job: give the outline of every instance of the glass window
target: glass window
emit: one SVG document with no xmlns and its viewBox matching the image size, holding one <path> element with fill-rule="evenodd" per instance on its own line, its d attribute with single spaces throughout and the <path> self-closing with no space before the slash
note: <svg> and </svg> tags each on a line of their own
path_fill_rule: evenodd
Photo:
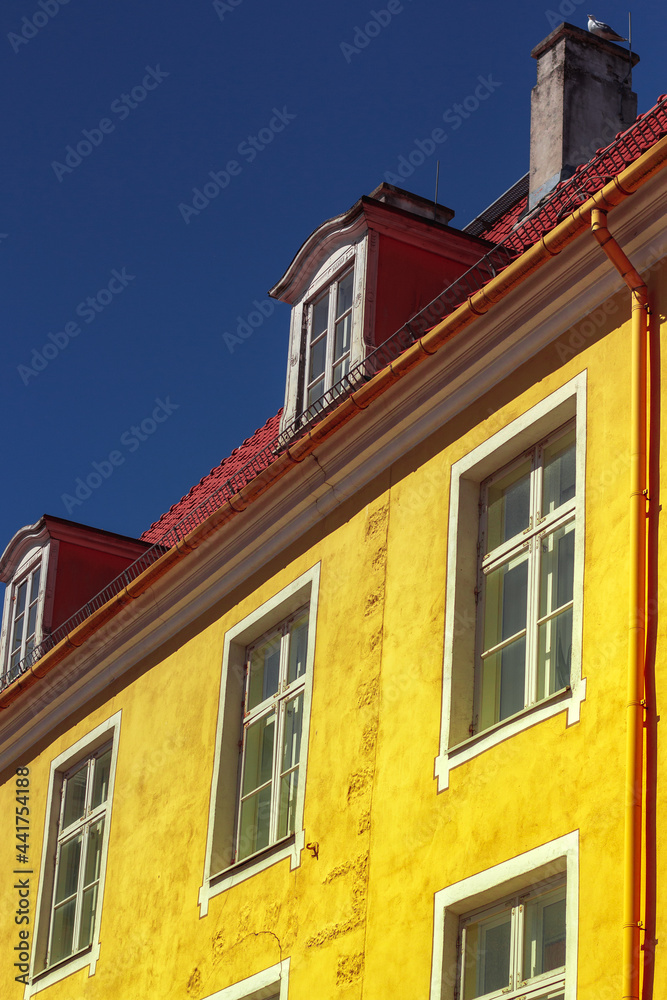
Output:
<svg viewBox="0 0 667 1000">
<path fill-rule="evenodd" d="M 564 987 L 566 960 L 566 884 L 562 877 L 522 894 L 511 897 L 461 920 L 460 964 L 461 996 L 466 1000 L 495 996 L 510 997 L 522 996 L 527 987 L 531 989 L 530 996 L 537 1000 L 557 998 Z"/>
<path fill-rule="evenodd" d="M 241 773 L 236 840 L 235 860 L 240 861 L 294 833 L 300 764 L 308 631 L 308 609 L 301 609 L 246 649 L 245 708 L 241 754 Z"/>
<path fill-rule="evenodd" d="M 46 966 L 51 966 L 83 950 L 91 944 L 96 914 L 102 862 L 102 850 L 107 808 L 111 759 L 111 745 L 107 745 L 91 755 L 64 774 L 61 792 L 61 800 L 55 860 L 54 888 Z"/>
<path fill-rule="evenodd" d="M 474 731 L 482 731 L 540 700 L 570 686 L 575 550 L 576 481 L 574 424 L 569 423 L 482 483 L 478 580 L 478 659 Z"/>
<path fill-rule="evenodd" d="M 9 630 L 8 669 L 10 680 L 18 675 L 23 661 L 29 657 L 40 638 L 38 616 L 41 564 L 34 566 L 18 581 L 13 586 L 12 591 L 11 618 Z"/>
<path fill-rule="evenodd" d="M 354 284 L 354 270 L 353 267 L 332 283 L 323 295 L 311 304 L 307 310 L 308 323 L 307 368 L 305 382 L 305 406 L 309 407 L 323 397 L 325 393 L 334 388 L 349 371 L 351 350 Z"/>
</svg>

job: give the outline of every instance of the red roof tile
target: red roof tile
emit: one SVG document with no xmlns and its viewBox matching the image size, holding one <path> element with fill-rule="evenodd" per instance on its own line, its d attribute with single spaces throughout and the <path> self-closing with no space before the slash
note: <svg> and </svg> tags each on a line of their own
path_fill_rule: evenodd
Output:
<svg viewBox="0 0 667 1000">
<path fill-rule="evenodd" d="M 155 522 L 140 537 L 144 541 L 169 545 L 174 544 L 174 539 L 165 538 L 170 529 L 185 518 L 214 494 L 219 491 L 257 455 L 274 442 L 279 432 L 282 409 L 260 428 L 207 475 Z"/>
</svg>

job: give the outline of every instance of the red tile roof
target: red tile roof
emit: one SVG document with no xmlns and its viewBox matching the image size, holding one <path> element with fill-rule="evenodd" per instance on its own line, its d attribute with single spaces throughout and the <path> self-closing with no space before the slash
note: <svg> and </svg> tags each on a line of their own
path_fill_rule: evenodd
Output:
<svg viewBox="0 0 667 1000">
<path fill-rule="evenodd" d="M 170 539 L 164 540 L 164 536 L 176 525 L 217 492 L 224 488 L 228 482 L 251 462 L 253 458 L 274 442 L 278 435 L 282 409 L 272 417 L 248 439 L 247 439 L 216 467 L 200 480 L 181 500 L 176 503 L 140 536 L 143 541 L 170 545 L 175 542 Z"/>
<path fill-rule="evenodd" d="M 527 196 L 523 193 L 489 227 L 474 230 L 476 234 L 496 244 L 502 244 L 510 251 L 495 269 L 500 270 L 514 256 L 526 250 L 570 212 L 636 159 L 667 132 L 667 95 L 663 95 L 655 106 L 637 119 L 633 126 L 618 135 L 610 145 L 598 151 L 587 163 L 580 166 L 569 180 L 560 183 L 544 203 L 522 221 L 521 217 L 526 210 Z M 279 446 L 280 411 L 237 448 L 163 515 L 141 536 L 142 540 L 169 546 L 240 489 L 271 462 Z M 384 356 L 366 360 L 366 369 L 372 372 L 380 365 L 385 366 Z M 457 303 L 455 295 L 442 296 L 450 305 L 443 312 L 451 312 Z M 465 286 L 465 276 L 447 291 L 453 292 L 459 283 L 464 289 L 464 299 L 472 289 Z M 479 263 L 485 279 L 491 276 L 483 261 Z M 374 353 L 387 350 L 389 341 Z M 170 529 L 180 524 L 178 534 Z M 491 251 L 491 257 L 501 251 Z"/>
</svg>

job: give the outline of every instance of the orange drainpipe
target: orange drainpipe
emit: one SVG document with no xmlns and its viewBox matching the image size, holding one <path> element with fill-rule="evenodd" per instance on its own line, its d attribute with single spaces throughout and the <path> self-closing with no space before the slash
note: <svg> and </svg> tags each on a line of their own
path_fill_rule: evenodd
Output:
<svg viewBox="0 0 667 1000">
<path fill-rule="evenodd" d="M 7 709 L 22 692 L 40 680 L 106 624 L 125 605 L 145 592 L 174 565 L 265 493 L 279 479 L 316 450 L 319 446 L 428 356 L 442 349 L 447 342 L 522 284 L 524 280 L 543 266 L 589 228 L 591 213 L 597 208 L 607 210 L 622 203 L 667 165 L 667 136 L 665 136 L 545 235 L 541 239 L 399 356 L 289 447 L 265 470 L 135 579 L 119 594 L 87 619 L 0 694 L 0 710 Z"/>
<path fill-rule="evenodd" d="M 594 236 L 631 291 L 632 299 L 632 344 L 630 537 L 629 648 L 627 698 L 623 927 L 623 1000 L 639 1000 L 641 912 L 642 810 L 645 647 L 646 543 L 647 515 L 647 403 L 646 358 L 648 327 L 648 288 L 607 228 L 606 212 L 595 208 L 591 214 L 591 228 Z"/>
</svg>

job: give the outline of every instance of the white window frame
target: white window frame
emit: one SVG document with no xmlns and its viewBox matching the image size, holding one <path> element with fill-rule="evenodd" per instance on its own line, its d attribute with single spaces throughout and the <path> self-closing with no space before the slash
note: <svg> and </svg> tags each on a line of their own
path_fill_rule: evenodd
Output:
<svg viewBox="0 0 667 1000">
<path fill-rule="evenodd" d="M 291 870 L 299 867 L 305 846 L 304 801 L 307 773 L 307 756 L 312 689 L 320 567 L 318 563 L 248 615 L 226 633 L 225 638 L 209 814 L 205 868 L 199 895 L 200 916 L 206 915 L 211 898 L 274 864 L 289 858 Z M 306 668 L 303 690 L 303 720 L 294 833 L 268 846 L 256 854 L 236 862 L 234 858 L 240 785 L 239 764 L 239 742 L 242 736 L 242 715 L 247 647 L 304 606 L 308 607 L 309 621 Z"/>
<path fill-rule="evenodd" d="M 555 890 L 562 890 L 565 897 L 567 892 L 566 879 L 561 876 L 553 876 L 520 892 L 501 897 L 495 903 L 474 910 L 461 916 L 459 922 L 459 996 L 464 996 L 464 968 L 463 957 L 468 949 L 466 937 L 469 926 L 483 920 L 499 919 L 509 908 L 510 918 L 509 966 L 510 983 L 502 988 L 478 994 L 478 1000 L 496 1000 L 503 997 L 512 1000 L 531 997 L 535 1000 L 545 1000 L 564 990 L 566 965 L 525 979 L 523 967 L 526 905 L 532 897 Z M 484 945 L 480 946 L 481 960 L 478 974 L 484 972 Z"/>
<path fill-rule="evenodd" d="M 355 304 L 355 266 L 353 258 L 352 263 L 346 262 L 336 277 L 307 300 L 304 314 L 305 322 L 304 353 L 304 372 L 302 412 L 308 410 L 311 405 L 316 406 L 318 402 L 340 379 L 334 381 L 334 368 L 347 358 L 347 373 L 352 363 L 353 353 L 353 335 Z M 323 375 L 318 375 L 315 379 L 311 379 L 311 346 L 326 337 L 326 351 Z M 334 357 L 335 333 L 336 324 L 349 315 L 349 348 L 338 358 Z M 313 340 L 313 319 L 316 307 L 326 295 L 328 299 L 328 314 L 326 331 Z M 336 314 L 339 284 L 351 275 L 352 299 L 350 307 L 338 316 Z M 309 403 L 309 395 L 312 384 L 324 379 L 323 391 L 318 398 Z"/>
<path fill-rule="evenodd" d="M 100 953 L 100 931 L 104 898 L 104 890 L 121 718 L 120 711 L 53 760 L 51 764 L 36 913 L 36 928 L 29 984 L 26 988 L 25 997 L 29 997 L 77 971 L 89 967 L 89 976 L 94 976 Z M 57 850 L 62 840 L 68 840 L 74 828 L 73 825 L 61 832 L 61 791 L 64 778 L 82 763 L 110 745 L 112 749 L 107 799 L 103 809 L 90 812 L 83 821 L 83 825 L 97 821 L 103 812 L 105 819 L 101 854 L 97 901 L 91 944 L 52 965 L 47 965 L 47 956 L 50 945 Z"/>
<path fill-rule="evenodd" d="M 350 368 L 354 366 L 367 355 L 367 339 L 374 323 L 377 264 L 377 233 L 365 230 L 361 233 L 349 233 L 350 242 L 336 245 L 335 249 L 325 251 L 307 285 L 293 300 L 290 318 L 290 348 L 288 356 L 283 414 L 281 420 L 281 431 L 285 431 L 301 418 L 306 408 L 307 354 L 307 332 L 309 305 L 322 295 L 333 281 L 350 269 L 354 271 Z"/>
<path fill-rule="evenodd" d="M 542 544 L 559 530 L 575 523 L 577 504 L 577 493 L 554 511 L 545 513 L 542 509 L 544 449 L 577 428 L 573 419 L 524 452 L 516 459 L 495 472 L 481 485 L 480 506 L 480 526 L 477 595 L 479 599 L 477 610 L 477 650 L 475 680 L 475 697 L 472 727 L 475 734 L 491 727 L 481 728 L 483 659 L 522 637 L 525 641 L 525 661 L 523 705 L 519 711 L 523 711 L 539 701 L 538 686 L 539 633 L 540 625 L 548 626 L 556 616 L 573 607 L 573 600 L 540 618 L 541 555 Z M 514 636 L 508 637 L 489 650 L 485 650 L 484 636 L 485 608 L 487 589 L 485 582 L 487 574 L 518 558 L 525 558 L 527 566 L 527 606 L 526 625 Z M 487 552 L 486 543 L 488 536 L 488 493 L 490 487 L 517 467 L 528 462 L 531 466 L 529 477 L 529 523 L 525 529 Z M 569 676 L 567 685 L 551 692 L 544 697 L 550 697 L 569 687 Z M 545 686 L 549 688 L 549 677 Z"/>
<path fill-rule="evenodd" d="M 241 756 L 239 771 L 240 789 L 239 787 L 234 862 L 247 860 L 250 854 L 239 857 L 240 846 L 242 838 L 242 807 L 244 800 L 258 793 L 258 787 L 244 795 L 243 788 L 247 754 L 247 735 L 250 728 L 266 716 L 275 715 L 275 724 L 272 758 L 269 833 L 269 848 L 285 836 L 291 836 L 294 830 L 282 835 L 278 828 L 282 771 L 281 758 L 283 749 L 287 703 L 301 696 L 301 711 L 303 716 L 303 698 L 306 680 L 307 665 L 302 674 L 290 683 L 288 678 L 290 642 L 294 624 L 310 611 L 308 606 L 304 606 L 267 631 L 246 648 L 245 667 L 245 702 Z M 249 692 L 251 680 L 251 658 L 255 649 L 269 640 L 278 637 L 280 645 L 278 686 L 277 691 L 248 709 Z M 301 775 L 300 760 L 294 765 L 290 765 L 289 771 L 298 771 L 297 782 L 297 795 Z M 259 853 L 267 847 L 258 849 L 255 853 Z"/>
<path fill-rule="evenodd" d="M 84 890 L 90 888 L 96 881 L 98 888 L 97 899 L 99 900 L 99 877 L 88 885 L 83 885 L 89 847 L 87 836 L 91 828 L 102 820 L 106 830 L 110 803 L 107 789 L 106 799 L 95 807 L 91 802 L 95 775 L 99 759 L 108 752 L 112 753 L 113 747 L 110 741 L 78 761 L 62 775 L 60 812 L 58 822 L 58 828 L 54 874 L 54 884 L 57 885 L 63 850 L 70 842 L 78 837 L 82 838 L 77 885 L 69 901 L 75 900 L 75 917 L 73 927 L 73 948 L 70 954 L 56 961 L 52 960 L 53 938 L 56 908 L 61 908 L 65 903 L 64 899 L 58 903 L 52 897 L 50 920 L 49 941 L 47 951 L 47 967 L 70 959 L 90 945 L 80 947 L 75 944 L 80 934 Z M 84 767 L 86 771 L 84 811 L 82 816 L 63 827 L 65 805 L 65 790 L 74 774 L 79 773 Z"/>
<path fill-rule="evenodd" d="M 288 1000 L 290 958 L 288 957 L 275 965 L 232 985 L 207 996 L 204 1000 L 275 1000 Z"/>
<path fill-rule="evenodd" d="M 586 448 L 586 397 L 587 375 L 584 371 L 498 431 L 452 465 L 451 473 L 446 580 L 446 597 L 440 749 L 433 768 L 439 791 L 449 787 L 449 771 L 536 723 L 566 711 L 568 726 L 579 721 L 582 702 L 586 695 L 586 680 L 582 676 L 582 646 Z M 574 515 L 575 545 L 571 671 L 569 687 L 526 707 L 516 714 L 478 733 L 472 731 L 476 707 L 477 657 L 479 648 L 478 623 L 480 619 L 474 593 L 478 587 L 478 555 L 480 487 L 485 480 L 571 420 L 575 420 L 577 504 Z"/>
<path fill-rule="evenodd" d="M 579 831 L 576 830 L 442 889 L 434 893 L 434 932 L 430 1000 L 453 1000 L 459 995 L 461 978 L 460 943 L 463 922 L 472 916 L 487 911 L 513 897 L 519 898 L 542 888 L 547 888 L 558 879 L 564 879 L 566 887 L 566 970 L 538 976 L 522 985 L 518 982 L 515 989 L 485 995 L 483 1000 L 500 997 L 540 1000 L 563 993 L 565 1000 L 576 1000 L 578 951 L 579 895 Z"/>
<path fill-rule="evenodd" d="M 4 606 L 1 651 L 2 676 L 20 676 L 11 670 L 12 638 L 14 629 L 16 602 L 19 587 L 25 580 L 31 578 L 36 569 L 40 571 L 40 576 L 36 608 L 36 617 L 34 639 L 30 650 L 26 653 L 27 637 L 24 632 L 22 638 L 20 664 L 25 658 L 43 639 L 43 623 L 44 607 L 47 584 L 48 561 L 47 557 L 48 547 L 34 545 L 21 561 L 10 582 L 6 585 Z"/>
</svg>

